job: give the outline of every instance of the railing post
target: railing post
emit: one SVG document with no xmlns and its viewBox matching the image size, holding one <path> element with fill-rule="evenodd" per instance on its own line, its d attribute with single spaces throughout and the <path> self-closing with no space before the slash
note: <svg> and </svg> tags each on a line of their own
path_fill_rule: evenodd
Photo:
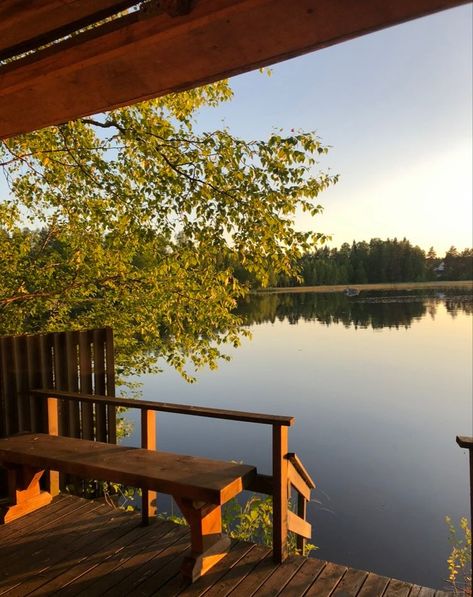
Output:
<svg viewBox="0 0 473 597">
<path fill-rule="evenodd" d="M 59 433 L 59 401 L 55 398 L 48 397 L 47 400 L 48 434 L 57 436 Z M 50 470 L 49 473 L 49 493 L 54 497 L 58 495 L 60 491 L 60 485 L 59 472 Z"/>
<path fill-rule="evenodd" d="M 457 436 L 456 439 L 457 444 L 462 448 L 468 450 L 469 458 L 469 477 L 470 499 L 470 527 L 473 527 L 473 437 L 461 436 Z M 471 560 L 473 564 L 473 543 L 471 549 Z"/>
<path fill-rule="evenodd" d="M 145 449 L 156 450 L 157 445 L 156 438 L 156 411 L 147 409 L 141 409 L 141 447 Z M 142 487 L 142 521 L 145 525 L 149 524 L 149 517 L 157 515 L 157 493 L 154 491 L 150 491 Z"/>
<path fill-rule="evenodd" d="M 286 426 L 278 425 L 272 425 L 273 436 L 272 453 L 273 479 L 274 486 L 273 491 L 273 559 L 278 563 L 283 562 L 287 557 L 288 515 L 288 462 L 286 458 L 288 450 L 288 430 Z"/>
</svg>

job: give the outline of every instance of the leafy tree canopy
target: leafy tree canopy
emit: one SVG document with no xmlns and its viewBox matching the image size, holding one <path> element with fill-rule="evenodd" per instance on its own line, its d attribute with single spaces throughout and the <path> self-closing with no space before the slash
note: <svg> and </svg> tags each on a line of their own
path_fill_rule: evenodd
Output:
<svg viewBox="0 0 473 597">
<path fill-rule="evenodd" d="M 215 366 L 227 341 L 237 345 L 243 333 L 240 320 L 233 312 L 236 300 L 247 292 L 247 287 L 234 277 L 232 264 L 239 263 L 265 286 L 269 272 L 291 275 L 294 261 L 324 237 L 320 234 L 299 232 L 295 226 L 296 211 L 303 210 L 314 216 L 322 210 L 317 200 L 319 193 L 336 181 L 336 176 L 316 171 L 317 157 L 328 152 L 313 132 L 274 133 L 267 139 L 250 141 L 234 137 L 227 129 L 198 133 L 195 126 L 196 112 L 203 107 L 215 107 L 233 96 L 226 81 L 21 136 L 0 144 L 0 162 L 11 192 L 0 204 L 0 334 L 72 329 L 108 325 L 115 328 L 121 372 L 151 369 L 158 356 L 185 374 L 186 363 Z"/>
</svg>

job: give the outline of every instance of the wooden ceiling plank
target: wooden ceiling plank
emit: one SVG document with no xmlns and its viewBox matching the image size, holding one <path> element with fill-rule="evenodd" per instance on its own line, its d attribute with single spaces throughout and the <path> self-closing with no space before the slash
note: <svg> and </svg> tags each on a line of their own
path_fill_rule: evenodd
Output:
<svg viewBox="0 0 473 597">
<path fill-rule="evenodd" d="M 137 4 L 139 0 L 70 0 L 65 2 L 60 0 L 32 0 L 28 2 L 21 0 L 3 0 L 0 5 L 0 60 L 4 60 L 58 39 Z"/>
<path fill-rule="evenodd" d="M 136 18 L 124 26 L 118 26 L 116 20 L 100 31 L 93 30 L 68 42 L 60 49 L 56 46 L 17 66 L 10 65 L 0 70 L 0 139 L 25 132 L 211 82 L 283 60 L 427 14 L 466 3 L 466 0 L 398 0 L 392 3 L 381 0 L 364 0 L 354 3 L 350 0 L 205 0 L 195 0 L 190 15 L 175 18 L 165 15 L 152 15 L 145 19 Z"/>
</svg>

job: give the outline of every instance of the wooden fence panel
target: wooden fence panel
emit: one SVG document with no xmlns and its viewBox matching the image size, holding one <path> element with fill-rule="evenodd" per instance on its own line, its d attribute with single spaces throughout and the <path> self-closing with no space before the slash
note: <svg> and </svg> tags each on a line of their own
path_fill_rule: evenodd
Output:
<svg viewBox="0 0 473 597">
<path fill-rule="evenodd" d="M 18 422 L 19 432 L 33 429 L 32 428 L 30 406 L 29 401 L 29 397 L 27 393 L 28 387 L 28 366 L 27 361 L 26 336 L 13 337 L 13 370 L 15 381 L 15 391 L 17 398 Z"/>
<path fill-rule="evenodd" d="M 94 371 L 94 394 L 104 395 L 106 390 L 105 367 L 105 345 L 104 347 L 105 335 L 104 330 L 94 330 L 92 333 L 93 357 Z M 96 436 L 98 441 L 104 441 L 107 434 L 107 407 L 102 404 L 95 404 L 96 414 Z"/>
<path fill-rule="evenodd" d="M 79 388 L 78 337 L 78 332 L 73 331 L 67 334 L 65 339 L 66 343 L 67 378 L 66 380 L 67 390 L 77 392 Z M 80 406 L 79 403 L 70 403 L 68 409 L 69 433 L 70 437 L 81 438 Z"/>
<path fill-rule="evenodd" d="M 67 376 L 68 378 L 66 351 L 66 333 L 53 333 L 52 336 L 53 360 L 53 366 L 54 388 L 65 390 L 67 390 Z M 61 401 L 59 404 L 59 418 L 58 422 L 59 428 L 59 435 L 69 436 L 69 406 Z"/>
<path fill-rule="evenodd" d="M 39 336 L 26 336 L 27 364 L 27 382 L 28 388 L 35 387 L 47 387 L 43 384 L 41 352 L 41 340 Z M 31 418 L 31 428 L 33 432 L 38 432 L 45 428 L 46 420 L 46 414 L 44 406 L 44 401 L 35 400 L 35 397 L 29 396 L 29 406 Z"/>
<path fill-rule="evenodd" d="M 47 388 L 91 394 L 98 393 L 109 396 L 115 396 L 115 382 L 113 348 L 113 333 L 110 328 L 93 330 L 64 332 L 32 335 L 0 337 L 0 438 L 22 431 L 47 431 L 46 410 L 42 401 L 28 394 L 28 389 Z M 116 443 L 116 407 L 100 405 L 95 408 L 90 404 L 79 405 L 68 401 L 60 401 L 59 433 L 63 435 Z"/>
<path fill-rule="evenodd" d="M 2 410 L 2 415 L 0 418 L 0 426 L 2 437 L 11 434 L 18 430 L 18 409 L 12 406 L 10 397 L 15 395 L 14 371 L 13 356 L 13 337 L 4 337 L 0 339 L 0 396 L 0 407 Z"/>
<path fill-rule="evenodd" d="M 79 381 L 80 393 L 93 394 L 93 384 L 92 357 L 91 346 L 87 331 L 81 331 L 79 334 L 79 366 L 80 370 L 79 377 Z M 95 436 L 94 423 L 94 404 L 81 403 L 82 429 L 82 434 L 84 439 L 92 440 Z"/>
<path fill-rule="evenodd" d="M 104 340 L 105 350 L 105 395 L 110 396 L 115 396 L 115 370 L 114 349 L 113 332 L 112 328 L 106 327 L 105 329 L 105 336 Z M 107 410 L 107 419 L 108 439 L 109 443 L 116 443 L 117 439 L 117 408 L 109 406 Z"/>
</svg>

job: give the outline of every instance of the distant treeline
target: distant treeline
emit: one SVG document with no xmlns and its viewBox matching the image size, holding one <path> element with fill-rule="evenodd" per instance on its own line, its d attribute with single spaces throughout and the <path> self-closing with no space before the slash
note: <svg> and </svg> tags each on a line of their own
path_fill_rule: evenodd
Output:
<svg viewBox="0 0 473 597">
<path fill-rule="evenodd" d="M 368 242 L 364 241 L 343 244 L 340 248 L 332 248 L 324 247 L 302 257 L 299 263 L 299 277 L 273 276 L 269 285 L 275 287 L 307 286 L 320 285 L 380 283 L 417 282 L 440 280 L 473 280 L 473 249 L 466 249 L 461 252 L 452 246 L 444 256 L 438 256 L 432 247 L 427 253 L 418 246 L 414 246 L 407 240 L 390 239 L 384 240 L 375 238 Z M 239 279 L 256 286 L 250 274 L 239 266 L 236 273 Z"/>
</svg>

